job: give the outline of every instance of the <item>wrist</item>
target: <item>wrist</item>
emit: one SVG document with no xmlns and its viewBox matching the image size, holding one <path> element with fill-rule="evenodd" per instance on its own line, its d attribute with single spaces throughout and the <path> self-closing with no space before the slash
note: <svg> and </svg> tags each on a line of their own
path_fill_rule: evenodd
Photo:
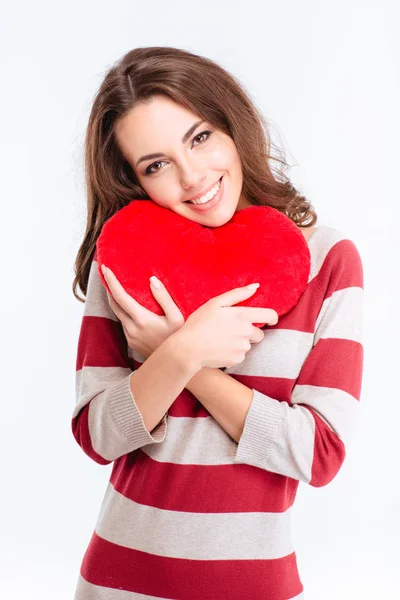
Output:
<svg viewBox="0 0 400 600">
<path fill-rule="evenodd" d="M 193 351 L 193 348 L 189 342 L 184 332 L 178 330 L 167 338 L 164 342 L 168 348 L 169 352 L 176 358 L 177 362 L 181 364 L 183 368 L 187 369 L 193 376 L 202 369 L 202 365 Z"/>
</svg>

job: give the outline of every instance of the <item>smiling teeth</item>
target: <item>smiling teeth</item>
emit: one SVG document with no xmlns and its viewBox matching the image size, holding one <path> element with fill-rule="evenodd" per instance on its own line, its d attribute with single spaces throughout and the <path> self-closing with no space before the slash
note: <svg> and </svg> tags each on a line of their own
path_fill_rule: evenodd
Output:
<svg viewBox="0 0 400 600">
<path fill-rule="evenodd" d="M 215 196 L 218 191 L 220 187 L 220 181 L 218 181 L 218 183 L 206 194 L 195 201 L 191 199 L 190 203 L 197 204 L 203 204 L 209 201 Z"/>
</svg>

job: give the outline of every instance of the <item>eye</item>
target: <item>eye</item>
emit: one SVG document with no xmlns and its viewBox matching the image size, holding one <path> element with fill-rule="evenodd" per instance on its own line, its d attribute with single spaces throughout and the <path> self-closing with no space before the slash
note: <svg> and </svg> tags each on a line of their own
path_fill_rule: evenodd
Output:
<svg viewBox="0 0 400 600">
<path fill-rule="evenodd" d="M 145 175 L 150 175 L 155 173 L 161 170 L 161 168 L 157 168 L 156 170 L 152 170 L 155 165 L 161 165 L 159 164 L 166 162 L 164 161 L 158 161 L 154 163 L 153 163 L 147 167 L 145 171 Z M 206 136 L 206 138 L 201 140 L 197 145 L 203 144 L 210 136 L 213 132 L 209 130 L 206 130 L 196 135 L 193 139 L 193 141 L 197 139 L 198 138 L 202 138 L 202 136 Z"/>
<path fill-rule="evenodd" d="M 204 131 L 196 135 L 193 139 L 194 140 L 201 137 L 205 135 L 207 136 L 206 139 L 198 143 L 200 143 L 200 144 L 207 140 L 210 136 L 212 133 L 212 131 L 206 130 L 208 131 Z"/>
<path fill-rule="evenodd" d="M 151 169 L 155 166 L 153 165 L 158 165 L 166 161 L 158 161 L 154 163 L 153 163 L 149 166 L 146 168 L 145 173 L 146 175 L 150 175 L 160 170 L 161 169 L 156 169 L 156 171 L 152 171 Z"/>
</svg>

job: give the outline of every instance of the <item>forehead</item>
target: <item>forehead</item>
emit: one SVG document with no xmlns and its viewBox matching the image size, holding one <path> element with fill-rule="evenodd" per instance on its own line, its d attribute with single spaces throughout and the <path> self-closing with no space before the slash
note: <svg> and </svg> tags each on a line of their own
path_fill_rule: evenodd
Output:
<svg viewBox="0 0 400 600">
<path fill-rule="evenodd" d="M 201 119 L 198 115 L 167 97 L 155 96 L 148 101 L 139 103 L 116 125 L 116 136 L 119 144 L 124 153 L 128 150 L 131 158 L 154 151 L 163 151 L 159 143 L 181 142 L 182 136 L 193 123 Z"/>
</svg>

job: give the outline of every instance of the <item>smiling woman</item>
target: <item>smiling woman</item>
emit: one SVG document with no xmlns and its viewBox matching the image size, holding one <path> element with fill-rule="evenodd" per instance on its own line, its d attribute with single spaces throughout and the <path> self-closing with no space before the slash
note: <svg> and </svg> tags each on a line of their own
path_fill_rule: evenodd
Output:
<svg viewBox="0 0 400 600">
<path fill-rule="evenodd" d="M 304 594 L 290 533 L 290 519 L 299 481 L 317 487 L 329 484 L 343 464 L 350 433 L 358 410 L 363 365 L 362 326 L 363 271 L 357 247 L 339 231 L 328 226 L 312 227 L 318 219 L 309 201 L 296 190 L 285 173 L 287 163 L 270 141 L 267 124 L 236 78 L 210 59 L 176 48 L 152 47 L 132 49 L 108 72 L 94 100 L 86 133 L 87 226 L 75 265 L 74 296 L 78 285 L 86 297 L 76 359 L 76 401 L 71 422 L 73 435 L 84 452 L 97 464 L 114 464 L 96 526 L 82 562 L 74 600 L 138 600 L 142 599 L 239 600 L 301 600 Z M 152 202 L 200 225 L 216 228 L 228 223 L 239 209 L 244 217 L 252 205 L 273 207 L 300 228 L 307 241 L 310 276 L 297 304 L 278 319 L 269 308 L 233 306 L 256 292 L 239 287 L 208 301 L 191 313 L 185 321 L 165 286 L 151 289 L 165 315 L 157 316 L 128 295 L 112 272 L 106 273 L 109 295 L 99 276 L 97 243 L 104 224 L 124 206 L 142 200 L 151 200 L 145 206 L 158 211 Z M 250 220 L 253 251 L 243 258 L 251 265 L 268 251 Z M 290 258 L 283 267 L 289 272 L 300 252 L 289 247 Z M 237 264 L 228 248 L 223 259 L 236 274 Z M 151 226 L 143 233 L 149 240 L 156 227 L 151 213 Z M 272 327 L 263 331 L 252 324 L 262 322 Z M 170 213 L 161 210 L 163 223 Z"/>
</svg>

